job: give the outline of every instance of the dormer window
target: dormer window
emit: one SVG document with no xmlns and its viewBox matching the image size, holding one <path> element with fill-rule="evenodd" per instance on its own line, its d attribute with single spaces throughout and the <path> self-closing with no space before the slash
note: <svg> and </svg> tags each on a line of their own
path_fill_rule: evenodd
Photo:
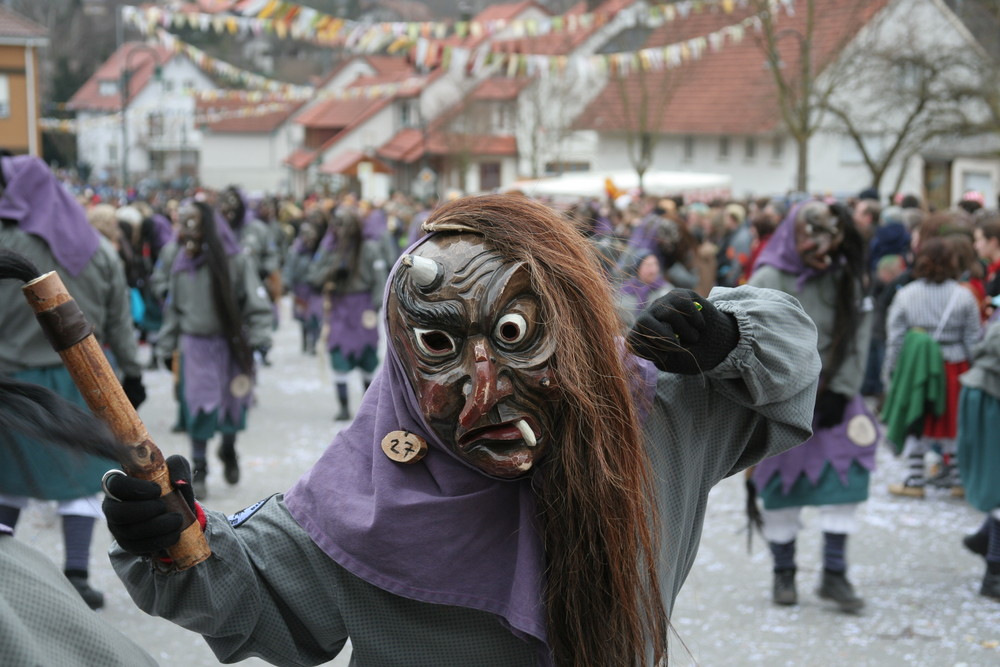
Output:
<svg viewBox="0 0 1000 667">
<path fill-rule="evenodd" d="M 99 95 L 104 96 L 118 95 L 118 82 L 113 79 L 109 80 L 100 80 L 98 83 Z"/>
</svg>

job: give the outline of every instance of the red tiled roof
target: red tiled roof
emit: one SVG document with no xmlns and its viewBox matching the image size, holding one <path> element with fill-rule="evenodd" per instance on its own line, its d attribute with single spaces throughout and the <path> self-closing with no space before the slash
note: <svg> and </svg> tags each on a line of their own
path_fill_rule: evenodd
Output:
<svg viewBox="0 0 1000 667">
<path fill-rule="evenodd" d="M 431 129 L 426 134 L 426 144 L 423 131 L 413 128 L 405 128 L 397 133 L 377 150 L 377 154 L 384 159 L 410 164 L 420 159 L 425 153 L 429 155 L 444 155 L 465 149 L 475 155 L 490 156 L 516 156 L 518 152 L 516 137 L 509 135 L 489 135 L 452 133 L 442 129 Z"/>
<path fill-rule="evenodd" d="M 315 160 L 319 152 L 303 148 L 296 148 L 282 163 L 300 171 L 305 170 Z"/>
<path fill-rule="evenodd" d="M 383 75 L 404 72 L 410 74 L 414 73 L 414 69 L 404 56 L 376 55 L 367 55 L 363 57 L 375 70 L 376 74 Z"/>
<path fill-rule="evenodd" d="M 717 53 L 707 49 L 700 60 L 663 71 L 610 79 L 604 89 L 584 110 L 573 124 L 575 128 L 608 131 L 646 129 L 654 132 L 684 134 L 759 134 L 774 131 L 781 123 L 775 84 L 761 47 L 750 30 L 739 44 L 726 43 Z M 833 60 L 859 29 L 888 4 L 889 0 L 815 0 L 815 26 L 813 36 L 813 58 L 817 71 Z M 650 34 L 646 47 L 659 47 L 707 35 L 751 15 L 750 10 L 739 10 L 731 14 L 709 12 L 693 13 L 685 19 L 668 23 Z M 799 66 L 799 41 L 790 38 L 779 41 L 779 50 L 786 72 L 795 72 Z M 792 17 L 780 9 L 777 22 L 777 30 L 805 32 L 806 11 L 797 11 Z M 638 121 L 642 89 L 647 93 L 646 109 L 657 109 L 657 116 L 642 129 Z"/>
<path fill-rule="evenodd" d="M 531 81 L 526 78 L 491 77 L 483 80 L 470 95 L 471 99 L 480 101 L 497 100 L 511 100 L 516 99 L 519 94 Z"/>
<path fill-rule="evenodd" d="M 255 102 L 250 102 L 238 99 L 198 100 L 196 104 L 196 112 L 198 116 L 209 116 L 209 121 L 202 126 L 215 133 L 271 133 L 281 125 L 297 110 L 303 106 L 304 102 L 291 103 L 286 101 L 282 107 L 265 113 L 255 113 L 242 117 L 234 115 L 216 120 L 211 119 L 212 115 L 217 113 L 225 117 L 228 112 L 236 112 L 242 109 L 252 109 L 265 105 L 269 106 L 282 101 L 278 98 Z"/>
<path fill-rule="evenodd" d="M 415 128 L 405 128 L 400 130 L 388 141 L 377 150 L 377 154 L 386 159 L 406 163 L 412 163 L 421 156 L 423 144 L 423 132 Z"/>
<path fill-rule="evenodd" d="M 335 129 L 344 128 L 357 123 L 373 114 L 385 106 L 392 98 L 386 97 L 371 99 L 360 97 L 351 99 L 332 98 L 322 101 L 305 111 L 296 119 L 297 123 L 310 128 Z"/>
<path fill-rule="evenodd" d="M 342 152 L 322 164 L 319 169 L 320 172 L 330 174 L 342 174 L 352 176 L 357 176 L 357 168 L 359 163 L 363 161 L 372 162 L 375 173 L 392 173 L 392 169 L 384 163 L 373 156 L 369 156 L 359 150 L 351 149 Z"/>
<path fill-rule="evenodd" d="M 321 89 L 350 63 L 363 58 L 375 71 L 376 75 L 391 74 L 395 72 L 405 71 L 411 73 L 415 71 L 406 56 L 368 55 L 360 55 L 339 61 L 335 66 L 318 80 L 316 87 Z"/>
<path fill-rule="evenodd" d="M 138 42 L 126 42 L 111 55 L 70 99 L 67 104 L 68 109 L 78 109 L 108 111 L 116 111 L 122 108 L 122 99 L 119 87 L 122 72 L 127 64 L 131 71 L 129 86 L 129 100 L 133 99 L 142 91 L 154 74 L 156 65 L 162 65 L 174 57 L 174 52 L 162 46 L 151 46 Z M 114 81 L 116 85 L 114 94 L 101 96 L 100 81 Z M 130 57 L 133 52 L 137 53 Z"/>
<path fill-rule="evenodd" d="M 635 0 L 606 0 L 593 10 L 595 17 L 594 24 L 589 28 L 563 32 L 556 32 L 546 35 L 505 40 L 498 40 L 491 43 L 491 50 L 495 52 L 543 55 L 569 55 L 609 21 L 617 12 L 632 4 Z M 565 15 L 587 13 L 586 4 L 582 1 L 573 6 Z"/>
<path fill-rule="evenodd" d="M 472 19 L 475 21 L 482 22 L 504 20 L 508 21 L 514 19 L 529 8 L 534 8 L 539 10 L 547 15 L 551 15 L 551 12 L 534 0 L 523 0 L 519 2 L 491 4 L 487 6 Z"/>
<path fill-rule="evenodd" d="M 46 28 L 5 7 L 0 6 L 0 37 L 9 40 L 21 40 L 29 41 L 47 38 L 48 32 Z"/>
<path fill-rule="evenodd" d="M 231 10 L 236 3 L 236 0 L 196 0 L 197 10 L 204 13 L 213 14 Z"/>
</svg>

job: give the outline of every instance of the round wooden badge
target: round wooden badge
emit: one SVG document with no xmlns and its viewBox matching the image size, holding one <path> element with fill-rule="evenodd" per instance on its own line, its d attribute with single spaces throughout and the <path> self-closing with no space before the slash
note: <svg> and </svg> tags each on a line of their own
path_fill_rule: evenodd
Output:
<svg viewBox="0 0 1000 667">
<path fill-rule="evenodd" d="M 855 444 L 859 446 L 869 446 L 875 444 L 878 436 L 877 431 L 871 419 L 865 415 L 859 414 L 854 417 L 848 422 L 847 429 L 848 438 Z"/>
<path fill-rule="evenodd" d="M 247 375 L 241 373 L 232 378 L 229 386 L 231 395 L 237 398 L 244 398 L 252 391 L 252 379 Z"/>
<path fill-rule="evenodd" d="M 426 455 L 428 447 L 426 440 L 420 436 L 404 430 L 397 430 L 389 433 L 384 437 L 381 443 L 382 450 L 389 459 L 399 463 L 410 464 L 419 461 Z"/>
</svg>

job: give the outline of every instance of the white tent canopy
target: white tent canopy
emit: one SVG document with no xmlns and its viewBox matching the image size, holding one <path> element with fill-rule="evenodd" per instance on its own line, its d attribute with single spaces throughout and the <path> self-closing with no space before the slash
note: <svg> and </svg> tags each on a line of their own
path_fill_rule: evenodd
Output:
<svg viewBox="0 0 1000 667">
<path fill-rule="evenodd" d="M 506 186 L 503 191 L 520 191 L 529 196 L 537 198 L 549 198 L 555 201 L 606 196 L 605 182 L 608 178 L 618 190 L 629 193 L 637 191 L 639 184 L 638 176 L 633 170 L 574 173 L 558 177 L 518 181 Z M 704 201 L 718 197 L 726 198 L 730 196 L 731 177 L 723 174 L 697 173 L 651 170 L 644 173 L 643 188 L 647 195 L 662 197 L 666 196 L 683 195 L 687 201 Z"/>
</svg>

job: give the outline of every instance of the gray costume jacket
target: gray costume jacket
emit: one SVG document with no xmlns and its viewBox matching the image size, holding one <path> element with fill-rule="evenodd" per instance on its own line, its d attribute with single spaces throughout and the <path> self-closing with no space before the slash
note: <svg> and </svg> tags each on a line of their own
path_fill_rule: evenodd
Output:
<svg viewBox="0 0 1000 667">
<path fill-rule="evenodd" d="M 141 376 L 142 370 L 138 359 L 126 280 L 119 257 L 108 241 L 102 238 L 99 248 L 78 276 L 73 276 L 63 269 L 58 272 L 66 288 L 94 327 L 96 337 L 110 348 L 123 375 L 133 377 Z M 25 302 L 18 282 L 9 280 L 0 282 L 0 334 L 4 343 L 0 347 L 0 372 L 11 373 L 33 368 L 62 365 L 62 360 L 43 336 L 32 311 Z M 45 240 L 10 225 L 1 225 L 0 230 L 0 246 L 25 256 L 43 272 L 60 268 Z"/>
<path fill-rule="evenodd" d="M 0 649 L 0 664 L 7 666 L 24 665 L 100 665 L 104 667 L 137 667 L 158 664 L 133 641 L 111 626 L 85 604 L 79 594 L 47 555 L 0 531 Z"/>
<path fill-rule="evenodd" d="M 332 659 L 350 637 L 355 665 L 513 666 L 535 664 L 538 648 L 512 635 L 488 612 L 420 602 L 387 593 L 352 575 L 324 554 L 288 512 L 280 494 L 231 517 L 209 511 L 206 532 L 213 554 L 207 561 L 183 572 L 162 572 L 151 563 L 112 546 L 111 562 L 139 607 L 204 635 L 221 661 L 234 661 L 255 655 L 279 665 L 317 664 Z M 776 291 L 744 287 L 714 290 L 710 298 L 720 310 L 735 315 L 741 333 L 739 343 L 721 364 L 700 376 L 658 373 L 654 400 L 642 425 L 657 486 L 661 536 L 660 581 L 668 613 L 696 557 L 710 488 L 725 477 L 805 440 L 809 436 L 819 369 L 815 327 L 793 298 Z"/>
<path fill-rule="evenodd" d="M 164 312 L 164 322 L 157 341 L 158 352 L 162 356 L 169 356 L 178 348 L 180 335 L 185 333 L 201 336 L 222 335 L 222 328 L 212 300 L 211 278 L 207 265 L 203 264 L 194 271 L 180 271 L 170 273 L 167 285 L 169 297 Z M 258 276 L 255 264 L 244 252 L 229 257 L 230 277 L 246 330 L 247 341 L 251 348 L 269 347 L 271 342 L 272 314 L 267 296 Z"/>
</svg>

